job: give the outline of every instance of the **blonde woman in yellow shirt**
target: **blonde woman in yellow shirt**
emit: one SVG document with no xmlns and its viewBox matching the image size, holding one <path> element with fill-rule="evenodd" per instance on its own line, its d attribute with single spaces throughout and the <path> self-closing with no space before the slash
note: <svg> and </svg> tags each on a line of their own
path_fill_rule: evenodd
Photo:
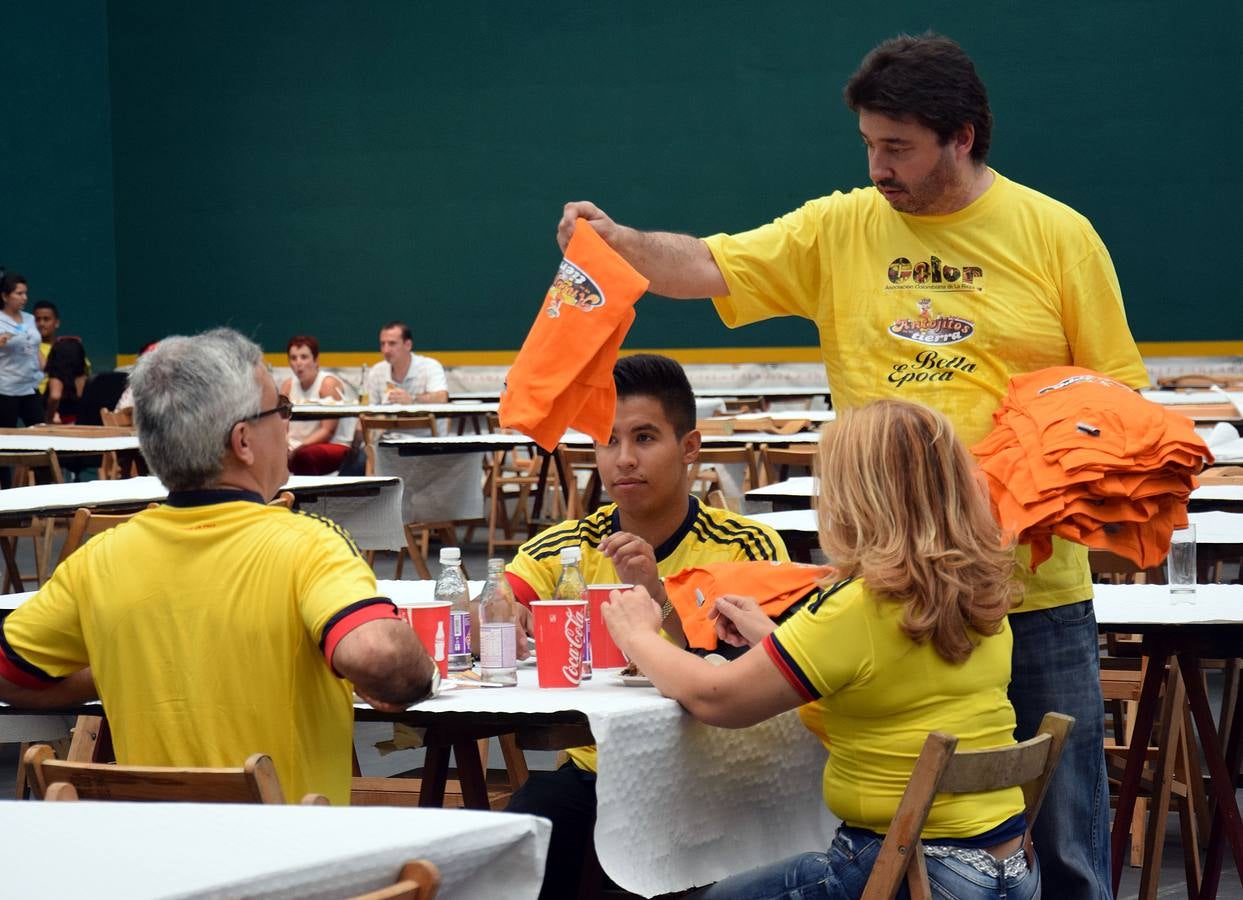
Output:
<svg viewBox="0 0 1243 900">
<path fill-rule="evenodd" d="M 941 413 L 906 401 L 882 400 L 849 412 L 823 430 L 820 448 L 822 495 L 819 501 L 821 547 L 839 567 L 839 575 L 793 617 L 776 627 L 749 598 L 725 597 L 716 600 L 715 617 L 721 638 L 753 649 L 720 668 L 677 649 L 659 637 L 660 610 L 642 588 L 621 594 L 603 608 L 610 634 L 660 690 L 702 721 L 724 727 L 746 727 L 807 703 L 815 704 L 809 725 L 832 749 L 824 774 L 824 802 L 844 823 L 825 853 L 807 853 L 728 878 L 703 892 L 704 898 L 859 898 L 927 733 L 936 729 L 957 735 L 964 750 L 1014 744 L 1015 715 L 1007 696 L 1012 644 L 1007 615 L 1017 601 L 1013 554 L 1004 547 L 973 461 Z M 1021 846 L 1025 825 L 1021 791 L 1011 790 L 936 798 L 924 832 L 929 878 L 956 897 L 1026 899 L 1039 894 L 1039 871 L 1029 868 Z"/>
</svg>

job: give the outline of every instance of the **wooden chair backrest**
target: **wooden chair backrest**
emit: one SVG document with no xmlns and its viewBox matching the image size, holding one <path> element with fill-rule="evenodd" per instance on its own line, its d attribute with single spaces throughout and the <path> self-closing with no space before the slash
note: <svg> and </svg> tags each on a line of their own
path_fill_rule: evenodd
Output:
<svg viewBox="0 0 1243 900">
<path fill-rule="evenodd" d="M 568 486 L 568 503 L 565 513 L 567 518 L 578 518 L 586 516 L 595 511 L 601 500 L 603 487 L 597 466 L 595 450 L 593 448 L 560 446 L 556 451 L 562 460 L 562 467 Z M 585 471 L 589 474 L 585 483 L 580 486 L 578 474 Z"/>
<path fill-rule="evenodd" d="M 806 470 L 806 474 L 814 474 L 818 456 L 818 447 L 812 446 L 786 447 L 788 448 L 771 447 L 766 444 L 760 447 L 760 467 L 764 484 L 772 484 L 791 477 L 790 469 Z M 801 470 L 798 474 L 804 474 Z"/>
<path fill-rule="evenodd" d="M 702 471 L 707 467 L 718 465 L 740 464 L 744 466 L 745 478 L 744 490 L 760 486 L 755 452 L 749 447 L 702 447 L 695 462 L 691 464 L 689 475 L 692 493 L 697 482 L 705 482 L 710 486 L 702 492 L 705 496 L 712 489 L 711 485 L 719 485 L 719 480 Z"/>
<path fill-rule="evenodd" d="M 912 900 L 930 900 L 931 894 L 923 859 L 923 850 L 920 835 L 936 794 L 992 791 L 1015 786 L 1022 786 L 1028 830 L 1027 844 L 1029 861 L 1033 859 L 1030 847 L 1030 828 L 1036 817 L 1074 721 L 1070 716 L 1053 712 L 1045 714 L 1036 737 L 1008 747 L 956 752 L 957 737 L 934 731 L 929 735 L 918 758 L 906 790 L 888 829 L 861 900 L 893 900 L 905 878 Z"/>
<path fill-rule="evenodd" d="M 66 537 L 57 560 L 57 566 L 79 548 L 86 538 L 100 533 L 130 520 L 139 513 L 111 514 L 101 514 L 84 507 L 77 510 L 69 525 Z M 158 503 L 149 503 L 148 509 L 156 507 Z"/>
<path fill-rule="evenodd" d="M 423 431 L 432 436 L 436 434 L 436 424 L 434 416 L 430 414 L 405 416 L 365 414 L 359 416 L 356 433 L 362 442 L 366 459 L 365 474 L 370 476 L 375 474 L 376 449 L 374 436 L 387 431 Z"/>
<path fill-rule="evenodd" d="M 133 407 L 128 407 L 118 410 L 109 410 L 105 408 L 100 408 L 100 418 L 103 425 L 110 427 L 126 427 L 128 428 L 133 426 Z"/>
<path fill-rule="evenodd" d="M 295 502 L 295 495 L 290 491 L 282 491 L 274 498 L 268 502 L 268 506 L 281 506 L 292 510 Z"/>
<path fill-rule="evenodd" d="M 434 900 L 439 889 L 441 878 L 438 868 L 428 860 L 415 860 L 406 863 L 400 871 L 396 882 L 392 885 L 364 894 L 355 896 L 350 900 Z"/>
<path fill-rule="evenodd" d="M 25 756 L 36 798 L 44 798 L 51 785 L 62 782 L 72 785 L 78 798 L 85 800 L 207 802 L 234 803 L 284 803 L 284 798 L 272 759 L 264 754 L 254 754 L 239 768 L 193 768 L 134 766 L 99 763 L 73 762 L 55 759 L 51 746 L 40 744 L 29 748 Z"/>
</svg>

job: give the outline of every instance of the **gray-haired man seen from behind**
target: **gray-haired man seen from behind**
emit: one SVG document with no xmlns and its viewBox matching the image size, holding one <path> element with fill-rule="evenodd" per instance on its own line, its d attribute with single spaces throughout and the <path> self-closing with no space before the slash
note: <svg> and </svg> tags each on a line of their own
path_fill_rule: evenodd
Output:
<svg viewBox="0 0 1243 900">
<path fill-rule="evenodd" d="M 62 564 L 41 590 L 5 621 L 0 636 L 0 699 L 32 708 L 65 705 L 93 695 L 92 676 L 112 727 L 118 763 L 153 765 L 237 766 L 256 751 L 270 754 L 290 800 L 315 791 L 338 803 L 348 803 L 352 752 L 352 687 L 382 710 L 400 709 L 430 692 L 436 668 L 389 599 L 377 596 L 376 579 L 347 534 L 330 521 L 265 505 L 286 480 L 288 399 L 279 397 L 257 346 L 232 330 L 219 329 L 195 337 L 168 337 L 140 360 L 132 377 L 136 428 L 146 461 L 170 490 L 168 502 L 94 538 Z"/>
</svg>

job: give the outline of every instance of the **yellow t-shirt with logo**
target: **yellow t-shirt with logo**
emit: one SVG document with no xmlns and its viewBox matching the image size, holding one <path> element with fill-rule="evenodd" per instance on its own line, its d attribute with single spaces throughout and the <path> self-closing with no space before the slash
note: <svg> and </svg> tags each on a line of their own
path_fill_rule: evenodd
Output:
<svg viewBox="0 0 1243 900">
<path fill-rule="evenodd" d="M 905 605 L 874 594 L 858 579 L 834 589 L 825 589 L 774 631 L 762 644 L 772 661 L 808 704 L 801 708 L 805 723 L 832 749 L 823 774 L 824 803 L 849 826 L 887 832 L 929 731 L 942 731 L 959 737 L 959 749 L 981 749 L 1014 745 L 1015 714 L 1006 694 L 1011 672 L 1012 636 L 1007 621 L 996 636 L 979 637 L 976 649 L 962 665 L 951 664 L 938 655 L 930 643 L 916 645 L 899 629 Z M 1024 810 L 1020 788 L 991 792 L 936 796 L 923 832 L 924 838 L 966 838 L 982 835 Z"/>
<path fill-rule="evenodd" d="M 659 547 L 653 548 L 659 576 L 665 577 L 689 568 L 713 562 L 759 560 L 790 560 L 779 534 L 769 527 L 729 511 L 704 505 L 690 495 L 686 518 L 673 535 Z M 617 583 L 618 576 L 612 562 L 598 548 L 605 537 L 622 529 L 616 504 L 607 504 L 583 519 L 566 521 L 545 531 L 524 543 L 507 569 L 516 598 L 528 605 L 532 599 L 550 599 L 561 571 L 560 550 L 574 546 L 581 547 L 580 569 L 587 584 Z M 567 754 L 576 766 L 587 771 L 596 772 L 596 747 L 571 748 Z"/>
<path fill-rule="evenodd" d="M 375 577 L 347 535 L 331 521 L 264 505 L 261 500 L 218 502 L 223 491 L 210 491 L 216 501 L 181 507 L 163 505 L 97 536 L 68 558 L 36 595 L 11 614 L 3 625 L 3 675 L 46 683 L 89 665 L 111 724 L 118 763 L 142 765 L 236 767 L 257 751 L 271 755 L 287 800 L 294 803 L 311 791 L 326 794 L 335 805 L 349 803 L 352 754 L 352 686 L 333 672 L 326 658 L 346 631 L 370 619 L 396 616 L 391 601 L 377 597 Z"/>
<path fill-rule="evenodd" d="M 729 296 L 713 298 L 720 318 L 731 328 L 785 314 L 814 320 L 836 408 L 845 409 L 886 397 L 924 403 L 945 413 L 969 447 L 989 433 L 1011 376 L 1051 366 L 1074 365 L 1093 369 L 1137 388 L 1148 384 L 1147 374 L 1128 327 L 1117 278 L 1107 250 L 1087 220 L 1067 206 L 994 173 L 995 179 L 984 194 L 964 209 L 948 215 L 916 216 L 896 212 L 876 189 L 868 187 L 817 199 L 767 225 L 736 235 L 716 235 L 705 239 L 728 286 Z M 1028 581 L 1020 613 L 1084 600 L 1092 596 L 1085 548 L 1055 539 L 1055 554 Z M 1027 547 L 1019 548 L 1020 562 L 1027 563 Z"/>
</svg>

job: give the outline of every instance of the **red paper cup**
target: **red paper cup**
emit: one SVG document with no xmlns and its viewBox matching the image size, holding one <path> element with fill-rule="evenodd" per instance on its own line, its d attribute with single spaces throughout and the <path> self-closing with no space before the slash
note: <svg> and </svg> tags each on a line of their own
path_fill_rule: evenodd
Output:
<svg viewBox="0 0 1243 900">
<path fill-rule="evenodd" d="M 586 595 L 590 606 L 591 627 L 590 636 L 593 669 L 618 668 L 627 666 L 628 660 L 613 640 L 606 627 L 601 609 L 602 602 L 607 599 L 613 590 L 628 590 L 634 587 L 630 584 L 594 584 L 587 587 Z"/>
<path fill-rule="evenodd" d="M 540 600 L 531 602 L 537 651 L 537 667 L 538 685 L 542 688 L 561 688 L 578 687 L 581 679 L 582 657 L 586 624 L 587 604 L 585 600 Z"/>
<path fill-rule="evenodd" d="M 438 666 L 442 679 L 448 675 L 448 652 L 450 637 L 450 613 L 451 603 L 447 601 L 427 601 L 403 605 L 398 608 L 398 615 L 410 624 L 426 650 Z"/>
</svg>

